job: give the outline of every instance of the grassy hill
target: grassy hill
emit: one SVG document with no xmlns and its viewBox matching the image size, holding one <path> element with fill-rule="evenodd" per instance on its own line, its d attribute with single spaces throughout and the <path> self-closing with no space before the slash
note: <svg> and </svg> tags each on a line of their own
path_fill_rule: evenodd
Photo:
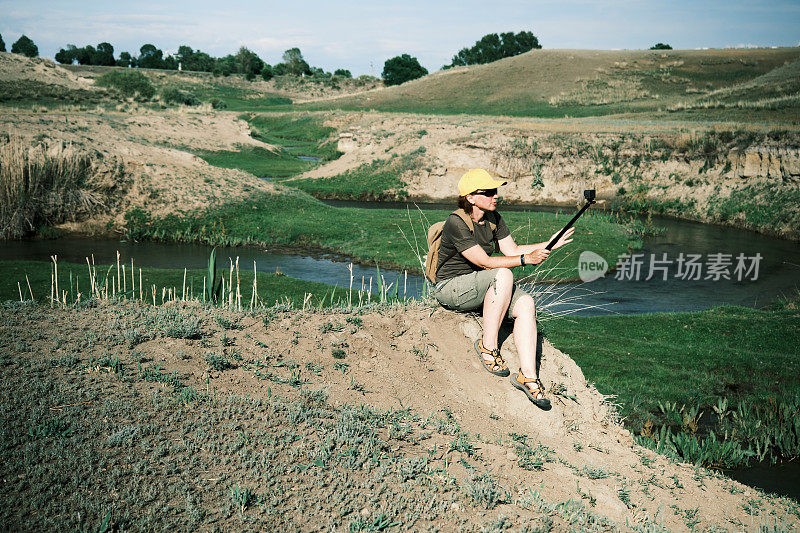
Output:
<svg viewBox="0 0 800 533">
<path fill-rule="evenodd" d="M 760 100 L 760 93 L 771 94 L 776 92 L 797 94 L 796 78 L 797 65 L 787 66 L 800 60 L 800 47 L 771 49 L 677 50 L 668 51 L 536 50 L 489 64 L 444 70 L 399 86 L 304 105 L 312 109 L 371 109 L 387 111 L 446 114 L 489 114 L 519 116 L 574 117 L 630 113 L 657 113 L 691 108 L 693 103 L 725 90 L 749 92 L 752 100 Z M 796 109 L 796 98 L 787 102 Z"/>
</svg>

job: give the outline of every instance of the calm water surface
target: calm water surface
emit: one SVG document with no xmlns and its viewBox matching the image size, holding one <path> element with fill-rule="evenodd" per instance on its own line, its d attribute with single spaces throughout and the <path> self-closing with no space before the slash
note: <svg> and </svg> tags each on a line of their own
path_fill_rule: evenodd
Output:
<svg viewBox="0 0 800 533">
<path fill-rule="evenodd" d="M 765 236 L 752 232 L 665 218 L 655 218 L 654 223 L 667 229 L 662 235 L 645 238 L 643 249 L 635 253 L 642 254 L 643 265 L 638 279 L 617 279 L 613 272 L 593 282 L 554 286 L 539 284 L 532 287 L 533 292 L 549 291 L 538 296 L 539 303 L 554 312 L 572 311 L 579 315 L 628 314 L 659 312 L 694 311 L 721 305 L 764 306 L 779 297 L 792 294 L 800 285 L 800 247 L 797 243 Z M 157 243 L 130 243 L 111 240 L 60 239 L 48 241 L 0 241 L 0 260 L 33 260 L 48 261 L 51 255 L 58 255 L 60 261 L 84 263 L 87 256 L 94 254 L 97 263 L 114 263 L 117 250 L 127 264 L 132 257 L 139 267 L 200 269 L 206 267 L 211 247 L 202 245 Z M 330 255 L 315 256 L 292 254 L 254 247 L 218 247 L 218 260 L 220 265 L 238 257 L 242 268 L 251 269 L 254 260 L 260 272 L 280 272 L 301 279 L 349 287 L 350 273 L 344 258 Z M 699 254 L 705 267 L 711 254 L 729 254 L 733 262 L 740 253 L 749 259 L 760 254 L 757 277 L 752 273 L 738 281 L 732 264 L 728 270 L 732 279 L 713 279 L 687 280 L 676 277 L 679 254 Z M 421 277 L 381 268 L 386 283 L 398 283 L 400 296 L 417 297 L 423 292 L 423 281 Z M 373 208 L 450 209 L 448 205 L 424 204 L 348 202 L 330 201 L 330 205 Z M 354 288 L 360 288 L 362 277 L 367 285 L 373 277 L 373 286 L 377 286 L 376 268 L 353 265 Z M 555 252 L 548 262 L 561 261 L 565 265 L 576 265 L 581 251 L 568 246 Z M 650 258 L 663 259 L 665 253 L 669 264 L 666 281 L 659 272 L 647 282 Z M 505 205 L 504 210 L 533 210 Z M 568 303 L 559 305 L 553 302 L 568 299 Z"/>
</svg>

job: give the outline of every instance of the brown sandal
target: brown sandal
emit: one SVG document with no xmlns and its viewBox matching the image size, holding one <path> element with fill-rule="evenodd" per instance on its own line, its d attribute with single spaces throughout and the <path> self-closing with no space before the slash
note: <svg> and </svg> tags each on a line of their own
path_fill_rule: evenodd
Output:
<svg viewBox="0 0 800 533">
<path fill-rule="evenodd" d="M 542 409 L 547 410 L 551 408 L 551 404 L 545 395 L 545 389 L 541 381 L 537 378 L 534 379 L 528 378 L 520 371 L 519 373 L 514 373 L 509 380 L 512 382 L 513 386 L 523 391 L 528 396 L 529 400 Z M 536 385 L 532 388 L 529 384 Z"/>
<path fill-rule="evenodd" d="M 485 369 L 492 374 L 502 377 L 509 376 L 510 372 L 505 363 L 501 355 L 499 349 L 490 350 L 484 347 L 481 337 L 475 341 L 474 345 L 477 352 Z M 488 362 L 484 355 L 488 355 L 494 359 Z"/>
</svg>

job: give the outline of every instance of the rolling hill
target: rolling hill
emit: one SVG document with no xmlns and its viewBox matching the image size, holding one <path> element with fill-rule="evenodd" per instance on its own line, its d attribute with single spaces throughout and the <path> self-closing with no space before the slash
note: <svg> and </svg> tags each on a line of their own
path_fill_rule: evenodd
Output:
<svg viewBox="0 0 800 533">
<path fill-rule="evenodd" d="M 800 47 L 770 49 L 673 50 L 669 51 L 537 50 L 489 64 L 443 70 L 399 86 L 308 104 L 310 109 L 371 109 L 384 111 L 447 114 L 478 114 L 553 117 L 575 117 L 630 113 L 655 112 L 673 107 L 679 108 L 717 92 L 739 87 L 744 90 L 773 92 L 773 85 L 785 82 L 797 68 L 784 66 L 800 60 Z M 797 92 L 797 86 L 790 86 L 790 90 Z"/>
</svg>

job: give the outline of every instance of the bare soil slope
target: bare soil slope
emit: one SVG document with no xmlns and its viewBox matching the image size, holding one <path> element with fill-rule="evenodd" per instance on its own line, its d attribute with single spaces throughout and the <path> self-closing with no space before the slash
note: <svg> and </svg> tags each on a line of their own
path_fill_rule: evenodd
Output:
<svg viewBox="0 0 800 533">
<path fill-rule="evenodd" d="M 380 430 L 390 449 L 415 462 L 425 457 L 439 468 L 409 475 L 410 483 L 383 485 L 377 494 L 368 491 L 364 516 L 393 501 L 405 501 L 395 518 L 420 520 L 415 529 L 475 530 L 491 521 L 514 529 L 547 523 L 559 530 L 693 529 L 756 530 L 762 524 L 780 523 L 791 529 L 799 524 L 798 506 L 789 500 L 770 497 L 708 471 L 672 462 L 636 445 L 616 417 L 612 404 L 589 384 L 573 360 L 544 341 L 541 373 L 555 404 L 550 411 L 539 410 L 505 380 L 484 372 L 471 345 L 481 329 L 475 318 L 424 306 L 375 309 L 357 314 L 313 311 L 277 311 L 249 316 L 185 304 L 159 309 L 114 303 L 81 312 L 7 307 L 1 311 L 3 335 L 24 350 L 5 363 L 4 369 L 54 367 L 68 359 L 73 369 L 84 363 L 88 371 L 67 377 L 128 397 L 132 391 L 148 405 L 159 395 L 155 376 L 173 376 L 225 403 L 225 397 L 250 397 L 265 401 L 258 423 L 231 406 L 232 425 L 220 423 L 214 431 L 237 431 L 244 436 L 259 434 L 259 426 L 270 427 L 280 420 L 273 408 L 275 395 L 297 396 L 313 407 L 314 390 L 325 390 L 332 404 L 344 408 L 364 403 L 380 411 L 409 409 L 422 419 L 436 420 L 437 430 L 423 438 L 403 439 L 402 428 Z M 271 506 L 251 506 L 238 516 L 213 509 L 206 518 L 228 528 L 239 528 L 257 518 L 312 529 L 326 529 L 337 522 L 338 510 L 329 509 L 330 487 L 304 482 L 326 475 L 326 463 L 312 460 L 301 447 L 290 451 L 292 464 L 308 464 L 309 471 L 282 479 L 281 492 L 286 495 Z M 243 451 L 217 469 L 196 471 L 204 463 L 180 454 L 178 446 L 170 458 L 180 478 L 220 480 L 245 484 L 256 475 L 245 466 L 252 453 Z M 417 500 L 414 487 L 452 487 L 451 482 L 467 492 L 473 487 L 473 499 L 454 500 L 445 513 Z M 139 374 L 154 378 L 127 384 L 98 361 L 115 359 L 127 366 L 139 360 Z M 484 496 L 474 493 L 475 479 L 493 479 L 506 495 L 487 508 L 478 504 Z M 208 356 L 219 351 L 239 368 L 211 368 Z M 110 506 L 140 505 L 112 495 L 92 497 Z M 200 339 L 177 338 L 185 328 L 189 322 L 200 324 Z M 501 347 L 511 367 L 516 368 L 516 354 L 510 338 Z M 187 444 L 200 429 L 196 426 L 174 439 Z M 83 402 L 78 409 L 90 416 L 101 402 Z M 244 440 L 235 449 L 261 449 L 260 441 Z M 362 501 L 365 493 L 351 486 L 346 498 Z M 100 443 L 116 438 L 109 428 L 95 438 Z M 104 416 L 114 418 L 114 403 L 106 398 Z M 267 489 L 251 481 L 247 487 L 259 495 Z M 155 494 L 152 503 L 160 507 L 168 496 Z M 291 436 L 294 428 L 283 426 L 281 435 Z M 125 492 L 126 473 L 116 485 Z M 196 489 L 199 501 L 207 497 L 202 489 Z M 417 516 L 412 511 L 424 507 L 428 510 Z M 62 403 L 78 402 L 64 395 Z M 387 470 L 385 480 L 395 479 Z"/>
<path fill-rule="evenodd" d="M 19 54 L 0 52 L 0 77 L 4 82 L 25 81 L 33 81 L 44 84 L 61 86 L 72 89 L 88 89 L 94 86 L 92 81 L 74 74 L 56 65 L 52 60 L 44 58 L 28 58 Z"/>
</svg>

